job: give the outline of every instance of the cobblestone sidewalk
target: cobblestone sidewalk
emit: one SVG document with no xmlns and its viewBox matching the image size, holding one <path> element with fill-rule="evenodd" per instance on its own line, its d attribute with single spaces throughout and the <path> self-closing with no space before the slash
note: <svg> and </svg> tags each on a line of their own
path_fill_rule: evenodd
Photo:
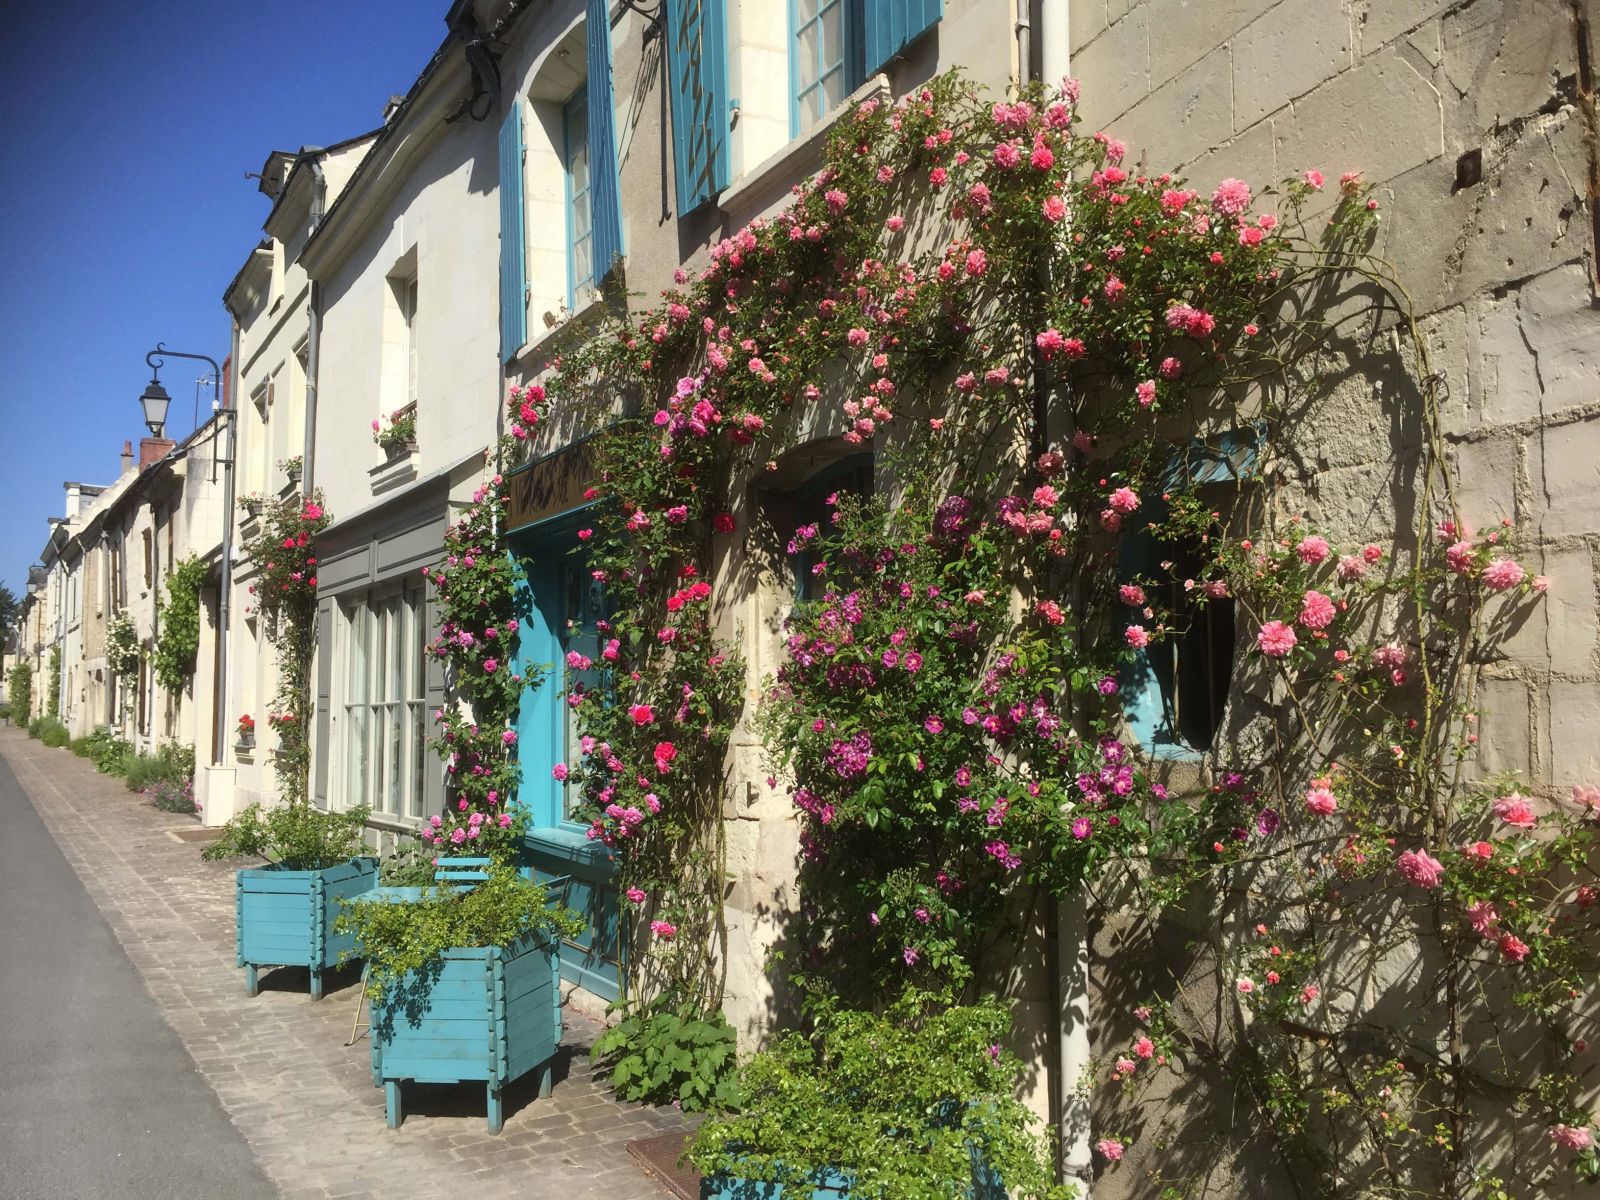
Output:
<svg viewBox="0 0 1600 1200">
<path fill-rule="evenodd" d="M 281 969 L 263 974 L 261 996 L 246 998 L 242 972 L 234 966 L 233 868 L 200 861 L 198 847 L 177 842 L 168 832 L 197 827 L 186 818 L 157 811 L 65 750 L 46 748 L 19 730 L 0 729 L 0 750 L 65 856 L 103 913 L 167 1019 L 286 1200 L 404 1200 L 469 1195 L 478 1200 L 537 1194 L 565 1200 L 659 1200 L 668 1194 L 638 1167 L 623 1148 L 628 1140 L 685 1127 L 679 1114 L 617 1103 L 594 1079 L 586 1052 L 599 1026 L 569 1008 L 552 1097 L 537 1099 L 531 1073 L 506 1093 L 504 1133 L 490 1137 L 484 1127 L 482 1086 L 408 1088 L 405 1123 L 397 1132 L 385 1127 L 383 1093 L 370 1082 L 370 1046 L 365 1037 L 347 1049 L 358 984 L 357 969 L 332 973 L 324 1001 L 309 1000 L 304 970 Z"/>
</svg>

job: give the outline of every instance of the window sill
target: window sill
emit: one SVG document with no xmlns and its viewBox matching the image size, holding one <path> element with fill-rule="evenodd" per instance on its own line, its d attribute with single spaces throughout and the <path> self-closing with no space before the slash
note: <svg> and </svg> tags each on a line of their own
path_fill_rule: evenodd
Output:
<svg viewBox="0 0 1600 1200">
<path fill-rule="evenodd" d="M 555 324 L 546 328 L 535 337 L 522 345 L 505 365 L 507 367 L 524 365 L 526 360 L 538 357 L 549 342 L 574 326 L 591 323 L 596 319 L 605 306 L 604 295 L 597 289 L 588 301 L 576 310 L 568 312 L 563 309 L 566 315 L 559 317 Z"/>
<path fill-rule="evenodd" d="M 717 198 L 717 208 L 726 214 L 744 207 L 751 201 L 780 186 L 783 191 L 814 173 L 821 166 L 823 149 L 829 135 L 837 123 L 864 101 L 875 98 L 886 104 L 893 102 L 888 76 L 880 73 L 871 77 L 809 130 L 757 165 Z"/>
<path fill-rule="evenodd" d="M 378 466 L 368 471 L 372 495 L 377 496 L 391 491 L 417 480 L 420 468 L 420 453 L 414 446 L 409 451 L 391 456 Z"/>
</svg>

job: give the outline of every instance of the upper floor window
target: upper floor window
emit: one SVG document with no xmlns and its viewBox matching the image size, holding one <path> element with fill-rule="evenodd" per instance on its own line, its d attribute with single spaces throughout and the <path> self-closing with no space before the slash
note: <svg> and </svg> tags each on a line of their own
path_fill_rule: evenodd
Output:
<svg viewBox="0 0 1600 1200">
<path fill-rule="evenodd" d="M 797 137 L 815 126 L 874 73 L 941 20 L 944 0 L 790 0 L 791 133 Z"/>
<path fill-rule="evenodd" d="M 591 201 L 591 177 L 589 157 L 587 87 L 575 92 L 562 107 L 563 152 L 566 180 L 567 274 L 568 278 L 567 301 L 569 309 L 575 310 L 587 302 L 593 292 L 594 270 Z"/>
<path fill-rule="evenodd" d="M 407 403 L 415 404 L 418 398 L 418 279 L 414 276 L 402 284 L 400 291 L 400 307 L 404 330 L 406 362 L 406 387 L 405 396 Z"/>
<path fill-rule="evenodd" d="M 790 0 L 791 40 L 791 134 L 798 136 L 810 130 L 862 83 L 863 74 L 860 51 L 864 0 Z"/>
</svg>

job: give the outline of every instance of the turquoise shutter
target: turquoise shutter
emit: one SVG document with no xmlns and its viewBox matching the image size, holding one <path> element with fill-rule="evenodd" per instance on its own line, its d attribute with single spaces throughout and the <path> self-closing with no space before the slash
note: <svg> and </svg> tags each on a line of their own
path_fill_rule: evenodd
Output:
<svg viewBox="0 0 1600 1200">
<path fill-rule="evenodd" d="M 597 287 L 610 272 L 615 260 L 622 253 L 621 224 L 614 127 L 614 100 L 610 30 L 607 0 L 588 0 L 587 23 L 587 103 L 593 272 Z"/>
<path fill-rule="evenodd" d="M 726 0 L 667 0 L 668 56 L 678 212 L 681 216 L 708 201 L 730 183 L 729 136 L 731 109 L 727 85 Z"/>
<path fill-rule="evenodd" d="M 865 70 L 870 75 L 878 70 L 908 44 L 940 20 L 943 15 L 943 0 L 867 0 L 865 18 Z"/>
<path fill-rule="evenodd" d="M 514 98 L 500 128 L 498 140 L 500 220 L 500 324 L 502 361 L 509 361 L 526 340 L 526 301 L 523 172 L 523 145 L 521 101 Z"/>
</svg>

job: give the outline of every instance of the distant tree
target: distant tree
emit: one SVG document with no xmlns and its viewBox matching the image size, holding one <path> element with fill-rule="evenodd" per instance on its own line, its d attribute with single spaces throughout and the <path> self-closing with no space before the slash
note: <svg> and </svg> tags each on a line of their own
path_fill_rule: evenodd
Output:
<svg viewBox="0 0 1600 1200">
<path fill-rule="evenodd" d="M 14 593 L 4 584 L 0 582 L 0 643 L 3 643 L 9 634 L 18 615 L 19 603 Z"/>
</svg>

